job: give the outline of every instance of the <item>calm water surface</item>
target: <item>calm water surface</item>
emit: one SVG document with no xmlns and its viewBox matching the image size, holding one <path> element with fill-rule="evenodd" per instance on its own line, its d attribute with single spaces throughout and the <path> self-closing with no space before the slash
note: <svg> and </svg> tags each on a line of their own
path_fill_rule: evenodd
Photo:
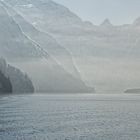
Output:
<svg viewBox="0 0 140 140">
<path fill-rule="evenodd" d="M 14 95 L 10 96 L 0 96 L 0 140 L 140 140 L 140 95 L 59 95 L 23 95 L 21 96 Z"/>
</svg>

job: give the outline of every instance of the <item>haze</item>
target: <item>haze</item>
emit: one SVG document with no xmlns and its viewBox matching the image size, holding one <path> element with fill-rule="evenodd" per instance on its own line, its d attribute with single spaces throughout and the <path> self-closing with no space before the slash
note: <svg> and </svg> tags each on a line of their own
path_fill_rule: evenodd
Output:
<svg viewBox="0 0 140 140">
<path fill-rule="evenodd" d="M 126 24 L 130 23 L 131 24 L 136 18 L 140 16 L 140 7 L 139 9 L 140 1 L 138 0 L 53 0 L 56 2 L 66 6 L 67 7 L 74 12 L 84 20 L 86 20 L 90 21 L 94 24 L 100 24 L 105 18 L 109 18 L 113 24 L 117 24 L 115 25 L 122 24 Z"/>
</svg>

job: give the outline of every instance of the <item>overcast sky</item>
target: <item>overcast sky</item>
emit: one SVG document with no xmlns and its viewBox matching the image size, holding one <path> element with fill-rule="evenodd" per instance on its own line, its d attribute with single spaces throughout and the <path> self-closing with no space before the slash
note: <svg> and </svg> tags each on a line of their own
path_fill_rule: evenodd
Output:
<svg viewBox="0 0 140 140">
<path fill-rule="evenodd" d="M 100 24 L 105 18 L 109 18 L 112 23 L 115 24 L 120 24 L 131 23 L 138 17 L 140 17 L 140 0 L 53 0 L 59 3 L 64 5 L 74 12 L 84 20 L 88 20 L 94 23 L 95 24 Z"/>
</svg>

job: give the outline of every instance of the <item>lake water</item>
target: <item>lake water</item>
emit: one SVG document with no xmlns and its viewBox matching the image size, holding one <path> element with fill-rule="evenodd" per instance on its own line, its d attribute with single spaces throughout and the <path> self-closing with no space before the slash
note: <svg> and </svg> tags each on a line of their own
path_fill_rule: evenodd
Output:
<svg viewBox="0 0 140 140">
<path fill-rule="evenodd" d="M 24 95 L 20 96 L 16 95 L 7 96 L 0 96 L 0 140 L 140 140 L 140 95 L 58 95 Z"/>
</svg>

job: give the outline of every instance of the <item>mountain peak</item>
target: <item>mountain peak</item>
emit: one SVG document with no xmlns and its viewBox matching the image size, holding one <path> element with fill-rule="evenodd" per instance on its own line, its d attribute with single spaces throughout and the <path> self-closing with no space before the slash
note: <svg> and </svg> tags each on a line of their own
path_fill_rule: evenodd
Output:
<svg viewBox="0 0 140 140">
<path fill-rule="evenodd" d="M 133 23 L 133 25 L 138 26 L 140 26 L 140 17 L 136 19 Z"/>
<path fill-rule="evenodd" d="M 100 26 L 107 27 L 112 27 L 113 26 L 110 21 L 109 19 L 105 19 L 101 24 Z"/>
<path fill-rule="evenodd" d="M 38 1 L 46 3 L 52 1 L 50 0 L 40 0 Z"/>
</svg>

